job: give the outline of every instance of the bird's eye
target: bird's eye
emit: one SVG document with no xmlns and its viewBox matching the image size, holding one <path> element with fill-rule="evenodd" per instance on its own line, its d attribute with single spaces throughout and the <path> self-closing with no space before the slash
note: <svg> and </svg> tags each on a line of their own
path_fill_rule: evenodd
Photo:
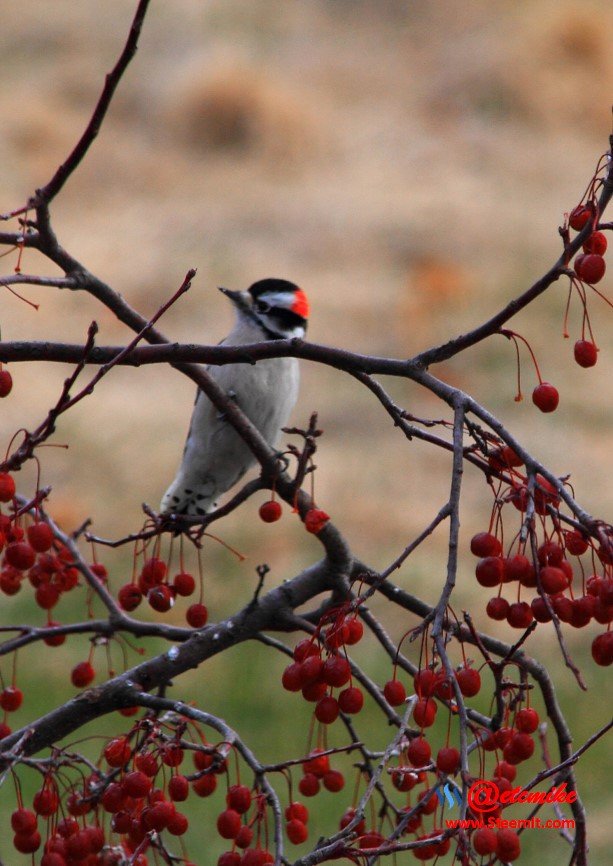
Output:
<svg viewBox="0 0 613 866">
<path fill-rule="evenodd" d="M 270 305 L 266 302 L 261 300 L 257 300 L 255 304 L 256 310 L 261 313 L 267 313 L 270 309 Z"/>
</svg>

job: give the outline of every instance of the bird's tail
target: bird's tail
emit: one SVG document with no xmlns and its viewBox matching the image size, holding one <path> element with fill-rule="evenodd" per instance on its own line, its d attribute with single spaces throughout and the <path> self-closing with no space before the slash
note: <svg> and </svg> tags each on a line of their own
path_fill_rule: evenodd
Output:
<svg viewBox="0 0 613 866">
<path fill-rule="evenodd" d="M 202 482 L 194 483 L 184 478 L 180 473 L 170 486 L 161 500 L 160 513 L 165 514 L 181 514 L 191 516 L 203 516 L 215 507 L 215 485 L 211 479 L 206 479 Z"/>
</svg>

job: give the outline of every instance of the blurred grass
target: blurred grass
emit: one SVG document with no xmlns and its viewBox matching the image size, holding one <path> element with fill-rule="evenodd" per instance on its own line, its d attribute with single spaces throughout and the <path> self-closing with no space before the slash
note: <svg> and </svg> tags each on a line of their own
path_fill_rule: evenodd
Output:
<svg viewBox="0 0 613 866">
<path fill-rule="evenodd" d="M 300 3 L 177 0 L 152 6 L 137 57 L 125 77 L 99 138 L 52 210 L 61 243 L 148 316 L 178 287 L 188 267 L 199 267 L 193 290 L 161 323 L 172 339 L 216 343 L 229 326 L 230 312 L 213 286 L 243 287 L 259 277 L 278 274 L 303 284 L 313 303 L 311 339 L 402 358 L 472 327 L 535 281 L 558 255 L 557 225 L 578 200 L 610 132 L 613 14 L 609 1 L 545 0 L 410 4 L 397 0 L 304 0 Z M 34 188 L 45 182 L 79 136 L 125 35 L 133 4 L 35 0 L 3 9 L 0 163 L 0 211 L 20 205 Z M 71 447 L 42 452 L 42 483 L 53 485 L 52 511 L 69 530 L 91 514 L 96 532 L 109 538 L 139 527 L 141 501 L 156 505 L 179 460 L 194 390 L 171 370 L 118 370 L 59 424 L 55 441 Z M 407 443 L 358 384 L 334 371 L 304 363 L 301 398 L 292 423 L 304 424 L 314 409 L 325 432 L 317 458 L 316 496 L 346 534 L 356 554 L 377 568 L 386 566 L 436 512 L 447 495 L 449 459 L 418 442 Z M 601 350 L 598 366 L 586 372 L 572 363 L 572 343 L 580 333 L 580 311 L 572 305 L 570 346 L 561 336 L 566 287 L 559 283 L 511 323 L 533 343 L 544 374 L 561 388 L 561 405 L 554 418 L 536 414 L 528 398 L 516 405 L 513 346 L 498 337 L 433 371 L 482 401 L 555 472 L 571 475 L 579 499 L 592 514 L 606 516 L 611 448 L 610 377 L 612 343 L 604 305 L 592 297 L 589 308 Z M 285 753 L 296 754 L 306 747 L 306 723 L 300 703 L 279 691 L 280 659 L 275 670 L 265 648 L 249 646 L 214 660 L 191 678 L 194 697 L 247 732 L 255 751 L 267 754 L 276 717 L 283 713 Z M 269 561 L 272 582 L 292 575 L 319 553 L 289 514 L 272 528 L 257 524 L 253 501 L 224 524 L 223 537 L 249 556 L 241 567 L 221 547 L 207 543 L 204 555 L 206 599 L 216 619 L 246 602 L 255 584 L 255 563 Z M 100 323 L 100 343 L 125 342 L 126 331 L 86 296 L 31 287 L 23 292 L 42 307 L 37 315 L 6 293 L 1 315 L 3 338 L 82 341 L 92 317 Z M 551 665 L 577 743 L 608 717 L 607 675 L 589 659 L 591 628 L 568 636 L 591 690 L 580 696 L 548 632 L 538 632 L 532 649 Z M 15 391 L 2 407 L 6 444 L 18 426 L 34 427 L 58 395 L 67 367 L 13 364 Z M 31 647 L 19 655 L 27 702 L 14 721 L 23 723 L 48 709 L 51 682 L 54 700 L 68 694 L 68 673 L 77 639 L 42 658 Z M 608 863 L 609 751 L 601 741 L 578 764 L 592 826 L 592 863 Z M 446 537 L 440 532 L 413 556 L 397 580 L 433 601 L 442 581 Z M 487 523 L 491 498 L 481 479 L 465 472 L 462 545 Z M 420 417 L 447 417 L 446 409 L 408 382 L 385 382 L 396 400 Z M 482 615 L 482 593 L 472 580 L 472 562 L 464 561 L 456 604 Z M 558 864 L 563 845 L 525 833 L 528 860 Z M 2 603 L 5 621 L 41 621 L 20 596 Z M 116 587 L 132 572 L 128 555 L 104 553 Z M 23 269 L 44 275 L 53 271 L 35 253 L 27 252 Z M 404 615 L 384 609 L 395 639 L 408 628 Z M 524 356 L 524 390 L 529 396 L 536 377 Z M 22 489 L 32 490 L 35 472 L 26 467 L 20 477 Z M 370 656 L 365 662 L 382 682 L 388 676 Z M 57 616 L 83 616 L 63 600 Z M 323 814 L 335 798 L 325 795 Z"/>
</svg>

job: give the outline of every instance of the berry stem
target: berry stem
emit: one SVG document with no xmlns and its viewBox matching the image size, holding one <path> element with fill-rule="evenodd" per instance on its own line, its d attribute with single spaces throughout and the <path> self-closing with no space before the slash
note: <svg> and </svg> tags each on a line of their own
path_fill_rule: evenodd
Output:
<svg viewBox="0 0 613 866">
<path fill-rule="evenodd" d="M 543 382 L 537 360 L 528 340 L 518 333 L 507 329 L 504 329 L 499 332 L 505 337 L 516 340 L 517 339 L 521 340 L 527 347 L 534 364 L 539 384 Z M 519 351 L 518 353 L 518 360 L 519 358 Z M 521 399 L 520 395 L 519 399 Z"/>
</svg>

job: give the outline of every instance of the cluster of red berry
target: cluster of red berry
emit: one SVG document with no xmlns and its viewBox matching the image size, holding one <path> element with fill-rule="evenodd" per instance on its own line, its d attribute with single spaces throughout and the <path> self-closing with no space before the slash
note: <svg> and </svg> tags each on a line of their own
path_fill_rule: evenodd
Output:
<svg viewBox="0 0 613 866">
<path fill-rule="evenodd" d="M 342 790 L 346 784 L 343 774 L 339 771 L 331 768 L 328 754 L 322 754 L 323 749 L 317 748 L 312 751 L 302 765 L 302 776 L 299 783 L 300 793 L 304 796 L 312 797 L 318 794 L 322 785 L 326 790 L 336 793 Z"/>
<path fill-rule="evenodd" d="M 555 614 L 559 620 L 581 629 L 593 620 L 609 628 L 604 634 L 596 638 L 593 644 L 593 657 L 600 666 L 613 663 L 613 633 L 609 630 L 613 617 L 613 583 L 612 564 L 606 551 L 577 529 L 562 530 L 557 511 L 560 501 L 556 488 L 544 477 L 537 475 L 534 493 L 534 510 L 540 522 L 543 535 L 533 557 L 531 545 L 518 532 L 505 553 L 503 548 L 502 509 L 509 502 L 524 515 L 530 501 L 527 478 L 519 469 L 524 463 L 509 446 L 500 446 L 489 455 L 490 466 L 503 474 L 492 513 L 490 529 L 476 534 L 470 541 L 471 552 L 480 559 L 474 572 L 480 586 L 491 588 L 498 587 L 498 594 L 488 601 L 486 610 L 489 617 L 497 621 L 505 620 L 514 628 L 527 628 L 533 620 L 541 623 L 550 622 Z M 517 586 L 516 600 L 510 601 L 501 594 L 505 585 Z M 520 598 L 525 590 L 538 590 L 529 602 Z M 577 576 L 569 558 L 576 560 Z M 590 561 L 586 564 L 581 558 L 586 553 Z"/>
<path fill-rule="evenodd" d="M 438 708 L 437 700 L 450 702 L 453 709 L 454 691 L 453 684 L 444 672 L 425 667 L 417 671 L 413 681 L 414 694 L 418 697 L 413 710 L 413 719 L 420 729 L 400 753 L 398 766 L 391 772 L 392 783 L 396 790 L 409 793 L 421 782 L 426 786 L 418 798 L 419 810 L 413 805 L 409 795 L 405 811 L 411 813 L 406 825 L 406 831 L 416 833 L 421 826 L 423 814 L 435 813 L 438 801 L 435 796 L 429 796 L 432 789 L 427 787 L 428 773 L 437 772 L 439 777 L 457 774 L 460 768 L 460 751 L 449 743 L 449 732 L 445 745 L 440 748 L 433 761 L 431 748 L 423 729 L 433 726 Z M 494 732 L 484 728 L 475 728 L 474 732 L 481 753 L 480 766 L 481 774 L 485 765 L 485 754 L 492 752 L 497 756 L 492 778 L 500 791 L 511 790 L 517 773 L 517 765 L 529 759 L 534 752 L 535 744 L 531 735 L 537 730 L 539 723 L 538 713 L 528 705 L 524 706 L 512 698 L 514 689 L 509 689 L 510 700 L 505 710 L 506 724 Z M 486 841 L 479 832 L 472 835 L 472 845 L 477 854 L 496 853 L 506 862 L 514 860 L 520 855 L 519 837 L 511 831 L 490 832 Z M 481 678 L 478 670 L 465 663 L 453 673 L 463 697 L 474 697 L 481 690 Z M 383 693 L 390 704 L 397 706 L 406 700 L 405 686 L 395 677 L 385 685 Z M 418 859 L 429 859 L 442 852 L 427 847 L 414 852 Z M 501 808 L 487 815 L 501 817 Z M 428 835 L 436 835 L 436 828 Z"/>
<path fill-rule="evenodd" d="M 327 725 L 335 721 L 341 711 L 350 714 L 359 713 L 363 706 L 364 698 L 362 691 L 352 683 L 351 668 L 344 648 L 359 642 L 363 635 L 363 625 L 355 613 L 347 614 L 348 606 L 327 613 L 322 619 L 312 637 L 304 639 L 298 643 L 293 652 L 293 662 L 285 668 L 282 677 L 282 686 L 289 692 L 301 692 L 303 699 L 315 704 L 314 715 L 319 722 Z M 338 688 L 342 689 L 337 697 L 332 693 Z"/>
<path fill-rule="evenodd" d="M 583 245 L 583 251 L 574 258 L 574 269 L 577 280 L 592 286 L 602 279 L 606 270 L 604 255 L 607 249 L 607 238 L 603 232 L 594 229 Z M 582 336 L 574 345 L 574 356 L 577 364 L 585 368 L 593 367 L 597 362 L 598 350 L 592 333 L 588 314 L 585 293 L 580 287 L 579 292 L 584 310 Z M 590 222 L 594 225 L 597 209 L 592 201 L 574 208 L 569 217 L 569 226 L 576 231 L 580 231 Z M 588 328 L 590 339 L 586 339 L 585 330 L 586 324 Z"/>
<path fill-rule="evenodd" d="M 120 607 L 127 612 L 133 612 L 145 598 L 152 609 L 158 612 L 167 612 L 174 604 L 177 597 L 191 597 L 196 589 L 196 580 L 192 574 L 182 568 L 171 580 L 168 566 L 165 561 L 157 556 L 152 556 L 145 560 L 139 574 L 134 576 L 132 581 L 122 586 L 119 590 L 117 596 Z M 194 628 L 202 628 L 208 620 L 208 610 L 204 604 L 197 602 L 188 607 L 185 615 L 187 623 Z"/>
<path fill-rule="evenodd" d="M 328 514 L 323 510 L 316 508 L 312 508 L 307 511 L 304 520 L 304 525 L 307 531 L 313 534 L 319 534 L 323 529 L 330 519 Z M 260 518 L 263 522 L 270 523 L 278 521 L 282 515 L 282 505 L 274 498 L 263 503 L 259 509 L 259 514 Z"/>
<path fill-rule="evenodd" d="M 69 783 L 63 770 L 47 770 L 40 790 L 34 795 L 31 809 L 24 807 L 18 786 L 18 808 L 12 813 L 13 845 L 18 852 L 32 854 L 43 848 L 40 866 L 113 866 L 128 861 L 136 866 L 148 866 L 146 852 L 153 837 L 163 839 L 160 833 L 182 838 L 188 828 L 188 818 L 176 807 L 192 793 L 206 798 L 215 791 L 220 774 L 229 777 L 228 761 L 213 745 L 208 744 L 199 730 L 193 742 L 183 740 L 188 722 L 179 720 L 174 731 L 163 730 L 167 725 L 148 719 L 137 722 L 126 735 L 114 737 L 106 744 L 95 772 L 73 784 Z M 254 791 L 238 782 L 227 786 L 226 807 L 217 817 L 217 831 L 222 838 L 233 842 L 233 850 L 220 855 L 218 866 L 261 866 L 274 861 L 267 844 L 267 801 L 259 790 Z M 286 811 L 288 839 L 296 843 L 306 840 L 307 809 L 298 802 L 291 802 Z M 188 776 L 179 772 L 188 748 L 191 752 L 195 771 Z M 39 828 L 40 820 L 47 822 L 44 835 Z M 194 866 L 185 858 L 185 866 Z"/>
</svg>

